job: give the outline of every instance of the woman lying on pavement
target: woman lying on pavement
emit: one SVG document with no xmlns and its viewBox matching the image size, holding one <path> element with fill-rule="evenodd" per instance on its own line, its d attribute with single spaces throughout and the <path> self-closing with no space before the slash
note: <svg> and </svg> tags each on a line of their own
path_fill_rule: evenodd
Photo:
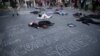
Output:
<svg viewBox="0 0 100 56">
<path fill-rule="evenodd" d="M 55 24 L 49 21 L 45 20 L 46 21 L 42 21 L 36 22 L 34 21 L 29 23 L 28 25 L 31 27 L 38 28 L 36 29 L 40 28 L 44 28 L 45 29 L 49 27 L 49 26 L 53 26 Z"/>
</svg>

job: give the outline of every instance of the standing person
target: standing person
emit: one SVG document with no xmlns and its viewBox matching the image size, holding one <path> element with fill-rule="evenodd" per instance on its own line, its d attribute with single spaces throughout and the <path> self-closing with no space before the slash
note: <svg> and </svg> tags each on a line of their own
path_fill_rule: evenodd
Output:
<svg viewBox="0 0 100 56">
<path fill-rule="evenodd" d="M 75 0 L 71 0 L 70 4 L 71 2 L 71 4 L 72 9 L 75 5 Z"/>
<path fill-rule="evenodd" d="M 43 7 L 44 6 L 46 6 L 47 5 L 46 0 L 42 0 Z"/>
<path fill-rule="evenodd" d="M 87 0 L 85 4 L 85 10 L 88 10 L 89 8 L 90 3 L 91 4 L 90 0 Z"/>
<path fill-rule="evenodd" d="M 35 0 L 34 2 L 36 6 L 35 6 L 37 9 L 38 5 L 38 0 Z"/>
<path fill-rule="evenodd" d="M 62 0 L 64 6 L 67 7 L 69 3 L 69 0 Z"/>
<path fill-rule="evenodd" d="M 75 0 L 74 7 L 75 8 L 79 7 L 78 6 L 77 4 L 78 0 Z"/>
<path fill-rule="evenodd" d="M 77 8 L 78 6 L 78 0 L 71 0 L 71 3 L 72 7 Z"/>
<path fill-rule="evenodd" d="M 13 15 L 11 16 L 18 15 L 16 16 L 20 15 L 18 13 L 18 4 L 16 0 L 11 0 L 10 3 L 11 6 L 13 11 Z"/>
<path fill-rule="evenodd" d="M 64 10 L 63 9 L 63 5 L 62 0 L 57 0 L 57 5 L 58 9 Z"/>
<path fill-rule="evenodd" d="M 43 6 L 42 0 L 38 0 L 38 6 L 41 7 Z"/>
<path fill-rule="evenodd" d="M 29 8 L 33 7 L 30 5 L 32 5 L 32 1 L 29 1 Z"/>
<path fill-rule="evenodd" d="M 52 0 L 50 0 L 50 7 L 53 7 L 54 1 Z"/>
<path fill-rule="evenodd" d="M 95 12 L 97 8 L 98 4 L 98 1 L 96 0 L 92 0 L 92 11 Z"/>
<path fill-rule="evenodd" d="M 30 3 L 31 5 L 30 0 L 26 0 L 27 8 L 31 7 L 31 6 Z"/>
<path fill-rule="evenodd" d="M 50 7 L 51 7 L 55 6 L 56 2 L 56 0 L 51 0 L 49 1 L 50 3 Z"/>
<path fill-rule="evenodd" d="M 87 0 L 78 0 L 80 1 L 81 9 L 83 9 L 85 5 Z"/>
<path fill-rule="evenodd" d="M 47 6 L 50 6 L 50 0 L 46 0 Z"/>
</svg>

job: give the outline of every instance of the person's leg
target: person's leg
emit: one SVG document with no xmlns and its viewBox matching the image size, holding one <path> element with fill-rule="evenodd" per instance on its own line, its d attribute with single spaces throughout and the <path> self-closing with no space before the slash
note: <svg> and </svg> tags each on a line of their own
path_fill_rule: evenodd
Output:
<svg viewBox="0 0 100 56">
<path fill-rule="evenodd" d="M 17 16 L 19 15 L 18 10 L 17 8 L 14 8 L 14 11 Z"/>
<path fill-rule="evenodd" d="M 28 1 L 26 1 L 27 7 L 28 9 Z"/>
<path fill-rule="evenodd" d="M 89 25 L 89 21 L 88 23 L 87 20 L 82 21 L 83 24 Z"/>
<path fill-rule="evenodd" d="M 29 6 L 31 9 L 31 4 L 32 4 L 30 0 L 29 2 Z"/>
<path fill-rule="evenodd" d="M 88 10 L 88 5 L 85 5 L 85 10 Z"/>
<path fill-rule="evenodd" d="M 14 8 L 12 8 L 12 16 L 16 15 L 15 14 Z"/>
<path fill-rule="evenodd" d="M 83 9 L 84 5 L 84 3 L 81 3 L 81 9 Z"/>
<path fill-rule="evenodd" d="M 92 11 L 95 12 L 96 8 L 96 2 L 94 0 L 92 3 Z"/>
</svg>

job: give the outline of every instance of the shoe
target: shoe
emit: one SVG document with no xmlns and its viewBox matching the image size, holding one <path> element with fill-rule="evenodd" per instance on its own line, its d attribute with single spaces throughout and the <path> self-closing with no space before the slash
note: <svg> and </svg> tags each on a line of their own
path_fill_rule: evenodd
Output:
<svg viewBox="0 0 100 56">
<path fill-rule="evenodd" d="M 38 30 L 40 27 L 37 27 Z"/>
<path fill-rule="evenodd" d="M 19 16 L 18 12 L 17 15 L 18 16 Z"/>
</svg>

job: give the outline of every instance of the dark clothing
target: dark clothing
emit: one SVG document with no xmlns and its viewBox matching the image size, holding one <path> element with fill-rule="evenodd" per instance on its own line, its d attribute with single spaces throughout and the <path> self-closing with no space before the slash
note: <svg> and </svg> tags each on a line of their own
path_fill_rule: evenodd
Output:
<svg viewBox="0 0 100 56">
<path fill-rule="evenodd" d="M 89 15 L 87 16 L 89 17 L 97 19 L 100 19 L 100 14 L 95 15 L 91 14 Z"/>
<path fill-rule="evenodd" d="M 43 27 L 43 25 L 52 26 L 52 23 L 49 21 L 41 21 L 37 24 L 41 27 Z"/>
<path fill-rule="evenodd" d="M 95 0 L 97 1 L 92 0 L 92 10 L 94 13 L 99 5 L 100 7 L 100 4 L 98 0 Z"/>
<path fill-rule="evenodd" d="M 84 16 L 86 17 L 82 17 L 76 21 L 79 21 L 83 23 L 83 24 L 87 24 L 87 25 L 91 24 L 100 25 L 100 22 L 97 22 L 93 20 L 88 16 Z"/>
<path fill-rule="evenodd" d="M 30 8 L 31 6 L 31 1 L 26 1 L 27 7 Z"/>
<path fill-rule="evenodd" d="M 81 4 L 81 9 L 83 9 L 85 5 L 87 0 L 82 0 L 84 1 L 79 0 L 80 6 Z"/>
<path fill-rule="evenodd" d="M 32 23 L 32 25 L 28 25 L 35 28 L 42 27 L 40 28 L 45 28 L 53 25 L 55 23 L 51 23 L 50 21 L 40 21 L 37 23 Z"/>
<path fill-rule="evenodd" d="M 56 4 L 56 0 L 50 0 L 50 6 L 55 6 Z"/>
<path fill-rule="evenodd" d="M 71 0 L 72 3 L 74 3 L 74 8 L 77 8 L 78 6 L 77 1 L 79 0 Z"/>
<path fill-rule="evenodd" d="M 12 8 L 17 8 L 18 7 L 17 4 L 19 4 L 15 1 L 11 1 L 10 4 Z"/>
<path fill-rule="evenodd" d="M 77 0 L 75 0 L 75 2 L 74 7 L 77 8 L 78 7 L 77 2 Z"/>
</svg>

